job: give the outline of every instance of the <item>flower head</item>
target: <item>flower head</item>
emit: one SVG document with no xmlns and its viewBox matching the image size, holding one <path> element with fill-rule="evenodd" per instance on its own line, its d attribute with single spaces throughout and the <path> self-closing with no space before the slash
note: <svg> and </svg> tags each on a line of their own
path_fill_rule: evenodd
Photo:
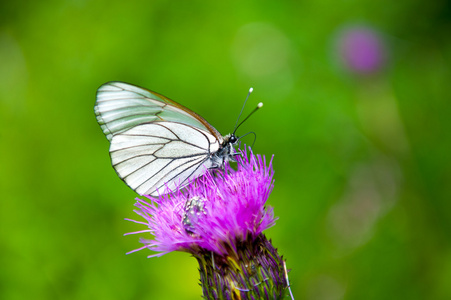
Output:
<svg viewBox="0 0 451 300">
<path fill-rule="evenodd" d="M 149 228 L 148 232 L 155 236 L 153 240 L 140 240 L 146 245 L 138 250 L 145 248 L 160 252 L 152 256 L 160 256 L 172 251 L 186 251 L 194 254 L 201 250 L 212 251 L 219 255 L 226 255 L 231 249 L 236 251 L 236 241 L 253 240 L 265 230 L 275 224 L 275 220 L 272 208 L 265 208 L 265 204 L 273 187 L 272 180 L 273 175 L 272 162 L 271 160 L 268 167 L 264 156 L 244 153 L 238 159 L 238 166 L 236 171 L 226 164 L 224 171 L 208 172 L 202 177 L 195 180 L 183 191 L 177 190 L 156 198 L 149 197 L 150 203 L 138 198 L 136 205 L 139 209 L 137 213 L 145 219 Z"/>
</svg>

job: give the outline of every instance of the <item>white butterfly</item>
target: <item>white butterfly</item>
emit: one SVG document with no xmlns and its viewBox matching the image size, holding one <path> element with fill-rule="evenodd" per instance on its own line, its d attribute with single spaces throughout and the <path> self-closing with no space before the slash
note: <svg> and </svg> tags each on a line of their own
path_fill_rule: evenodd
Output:
<svg viewBox="0 0 451 300">
<path fill-rule="evenodd" d="M 172 190 L 185 186 L 193 179 L 202 175 L 209 169 L 219 168 L 229 161 L 236 161 L 234 156 L 238 155 L 233 146 L 238 140 L 234 133 L 223 137 L 218 131 L 199 115 L 185 107 L 157 93 L 136 86 L 121 82 L 108 82 L 98 89 L 95 110 L 97 120 L 111 144 L 109 150 L 112 164 L 118 175 L 125 183 L 139 194 L 155 196 L 165 193 L 166 187 Z"/>
</svg>

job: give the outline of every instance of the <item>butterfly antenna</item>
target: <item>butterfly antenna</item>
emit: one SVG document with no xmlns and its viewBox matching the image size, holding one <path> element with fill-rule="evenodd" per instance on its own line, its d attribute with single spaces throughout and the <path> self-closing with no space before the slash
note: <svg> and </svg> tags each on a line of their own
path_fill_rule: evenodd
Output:
<svg viewBox="0 0 451 300">
<path fill-rule="evenodd" d="M 249 91 L 244 102 L 241 110 L 236 122 L 235 127 L 233 132 L 235 133 L 236 130 L 239 125 L 238 126 L 238 122 L 241 116 L 244 109 L 246 103 L 250 95 L 253 91 L 253 90 L 252 86 L 249 90 Z"/>
<path fill-rule="evenodd" d="M 249 132 L 239 137 L 238 140 L 239 140 L 250 134 L 253 134 L 254 136 L 254 140 L 251 147 L 252 149 L 254 145 L 256 140 L 256 133 L 254 132 Z"/>
<path fill-rule="evenodd" d="M 243 105 L 238 118 L 237 119 L 233 133 L 234 134 L 235 134 L 238 128 L 254 113 L 260 108 L 264 105 L 263 104 L 261 101 L 254 110 L 242 121 L 238 124 L 238 122 L 241 116 L 244 109 L 246 103 L 250 95 L 253 91 L 253 90 L 252 86 L 249 90 L 248 94 Z"/>
<path fill-rule="evenodd" d="M 238 126 L 238 122 L 242 114 L 247 101 L 250 95 L 253 91 L 253 88 L 252 87 L 250 88 L 243 105 L 239 115 L 236 121 L 235 127 L 233 133 L 235 133 Z"/>
<path fill-rule="evenodd" d="M 261 101 L 257 106 L 244 120 L 240 122 L 238 126 L 236 126 L 234 131 L 233 132 L 234 135 L 236 131 L 252 114 L 253 114 L 264 105 L 263 104 Z"/>
</svg>

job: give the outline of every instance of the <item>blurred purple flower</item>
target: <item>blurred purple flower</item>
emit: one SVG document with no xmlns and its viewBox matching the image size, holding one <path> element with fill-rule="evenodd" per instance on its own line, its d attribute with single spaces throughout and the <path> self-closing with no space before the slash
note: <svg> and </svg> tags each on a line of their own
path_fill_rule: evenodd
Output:
<svg viewBox="0 0 451 300">
<path fill-rule="evenodd" d="M 388 54 L 387 47 L 383 38 L 377 31 L 367 27 L 361 26 L 353 26 L 345 29 L 340 32 L 337 37 L 337 46 L 340 57 L 345 67 L 351 71 L 360 74 L 371 74 L 379 71 L 385 67 L 388 59 Z"/>
</svg>

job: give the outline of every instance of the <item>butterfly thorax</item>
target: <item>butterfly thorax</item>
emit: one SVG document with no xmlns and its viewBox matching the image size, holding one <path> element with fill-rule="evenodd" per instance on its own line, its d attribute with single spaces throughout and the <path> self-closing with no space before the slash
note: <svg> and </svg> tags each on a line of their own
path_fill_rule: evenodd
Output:
<svg viewBox="0 0 451 300">
<path fill-rule="evenodd" d="M 240 154 L 235 150 L 234 146 L 237 142 L 238 141 L 237 137 L 233 134 L 229 134 L 223 137 L 223 142 L 217 152 L 213 153 L 211 156 L 212 167 L 210 168 L 223 168 L 226 163 L 230 161 L 235 162 L 236 162 L 235 156 Z"/>
</svg>

